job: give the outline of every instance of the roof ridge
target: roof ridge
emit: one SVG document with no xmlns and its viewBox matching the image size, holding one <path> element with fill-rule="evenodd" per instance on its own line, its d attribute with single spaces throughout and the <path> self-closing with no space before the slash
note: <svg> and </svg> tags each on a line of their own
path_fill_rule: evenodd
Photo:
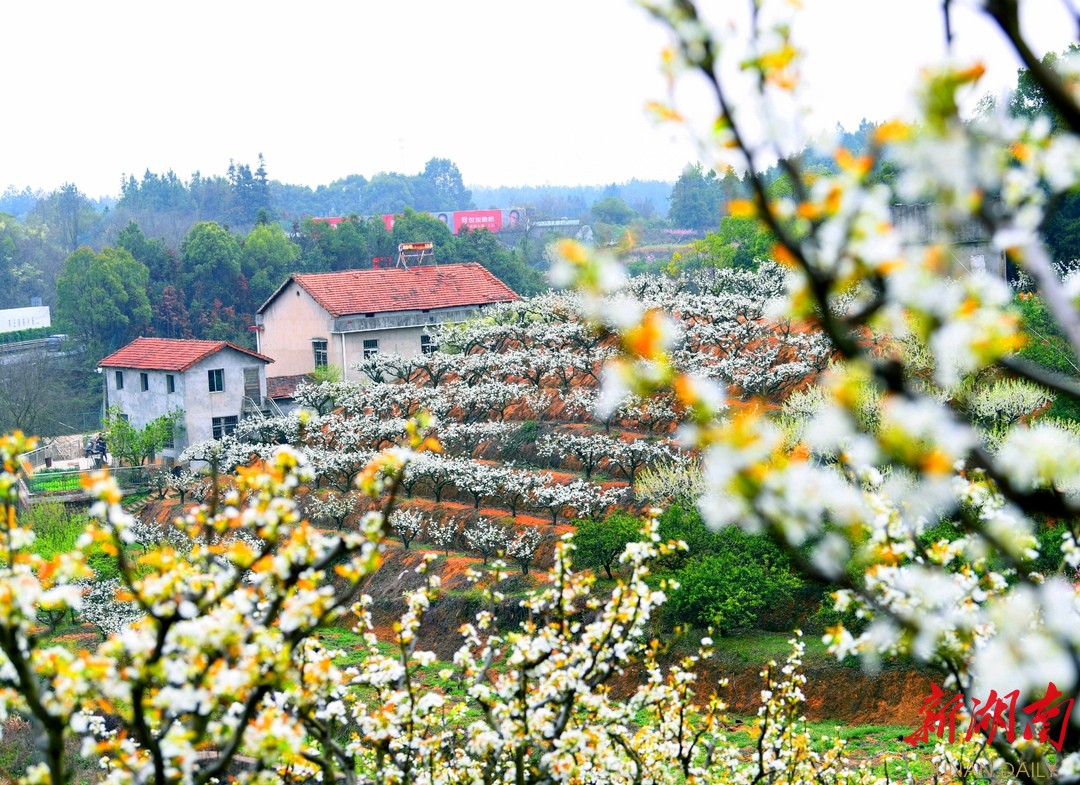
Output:
<svg viewBox="0 0 1080 785">
<path fill-rule="evenodd" d="M 227 348 L 268 363 L 273 362 L 272 358 L 225 340 L 201 339 L 183 339 L 146 336 L 140 336 L 97 362 L 99 367 L 125 367 L 149 370 L 166 370 L 185 371 L 199 362 Z"/>
<path fill-rule="evenodd" d="M 257 313 L 264 313 L 293 281 L 333 318 L 351 314 L 379 313 L 409 310 L 429 310 L 454 307 L 473 306 L 517 300 L 519 295 L 478 261 L 420 266 L 408 269 L 396 268 L 377 269 L 369 268 L 313 273 L 293 273 L 259 309 Z"/>
</svg>

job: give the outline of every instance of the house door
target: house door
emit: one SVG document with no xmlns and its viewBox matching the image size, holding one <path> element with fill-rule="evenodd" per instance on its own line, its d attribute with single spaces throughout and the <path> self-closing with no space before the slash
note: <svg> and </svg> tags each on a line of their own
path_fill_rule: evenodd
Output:
<svg viewBox="0 0 1080 785">
<path fill-rule="evenodd" d="M 260 399 L 259 368 L 244 368 L 244 396 L 258 403 Z"/>
</svg>

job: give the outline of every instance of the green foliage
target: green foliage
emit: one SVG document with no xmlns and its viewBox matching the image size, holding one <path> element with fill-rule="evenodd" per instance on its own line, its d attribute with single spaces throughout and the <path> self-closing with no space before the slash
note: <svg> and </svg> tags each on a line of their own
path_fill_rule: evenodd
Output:
<svg viewBox="0 0 1080 785">
<path fill-rule="evenodd" d="M 164 446 L 172 441 L 176 427 L 182 422 L 183 414 L 179 409 L 153 419 L 140 429 L 132 425 L 118 406 L 113 406 L 107 411 L 103 424 L 109 451 L 122 461 L 132 465 L 139 465 L 151 461 Z"/>
<path fill-rule="evenodd" d="M 526 265 L 518 253 L 504 248 L 495 235 L 487 230 L 482 229 L 474 231 L 464 231 L 454 239 L 453 262 L 478 262 L 517 293 L 524 296 L 535 294 L 543 291 L 546 287 L 542 274 L 536 269 Z"/>
<path fill-rule="evenodd" d="M 1016 302 L 1028 340 L 1028 345 L 1021 350 L 1020 356 L 1038 363 L 1057 372 L 1074 376 L 1080 375 L 1080 364 L 1068 345 L 1067 341 L 1048 310 L 1044 301 L 1038 295 L 1029 295 Z"/>
<path fill-rule="evenodd" d="M 641 522 L 637 517 L 621 511 L 612 514 L 602 520 L 578 521 L 574 541 L 576 547 L 575 560 L 577 564 L 597 570 L 603 568 L 609 580 L 614 578 L 612 570 L 628 543 L 635 541 L 639 538 Z"/>
<path fill-rule="evenodd" d="M 699 162 L 686 168 L 675 183 L 670 198 L 669 218 L 676 227 L 691 229 L 711 229 L 717 227 L 720 219 L 720 209 L 724 196 L 720 182 L 712 170 L 705 172 Z"/>
<path fill-rule="evenodd" d="M 676 569 L 682 566 L 688 558 L 709 553 L 717 544 L 717 533 L 707 528 L 699 512 L 690 504 L 674 504 L 664 511 L 659 520 L 658 532 L 662 541 L 680 540 L 686 543 L 687 549 L 667 558 L 664 563 L 672 569 Z"/>
<path fill-rule="evenodd" d="M 1052 525 L 1041 525 L 1036 533 L 1040 555 L 1033 565 L 1035 569 L 1045 575 L 1049 575 L 1062 569 L 1064 561 L 1064 555 L 1061 549 L 1064 534 L 1067 530 L 1065 524 L 1059 522 Z"/>
<path fill-rule="evenodd" d="M 33 505 L 24 516 L 24 520 L 34 532 L 35 537 L 31 552 L 46 559 L 50 559 L 57 555 L 74 549 L 80 535 L 88 522 L 86 516 L 74 516 L 69 509 L 59 502 L 47 502 Z"/>
<path fill-rule="evenodd" d="M 39 328 L 27 328 L 8 332 L 0 333 L 0 344 L 7 344 L 40 339 L 47 338 L 54 333 L 51 327 L 43 327 Z"/>
<path fill-rule="evenodd" d="M 456 164 L 446 158 L 432 158 L 426 164 L 424 170 L 417 178 L 418 182 L 414 189 L 416 196 L 415 207 L 430 211 L 461 210 L 470 209 L 473 204 L 471 192 L 464 187 L 462 175 Z"/>
<path fill-rule="evenodd" d="M 182 285 L 188 299 L 188 306 L 193 310 L 208 311 L 215 303 L 228 307 L 236 304 L 240 293 L 241 263 L 241 252 L 239 243 L 236 237 L 217 223 L 205 221 L 195 224 L 182 242 L 180 250 L 183 267 Z"/>
<path fill-rule="evenodd" d="M 720 230 L 693 242 L 688 249 L 675 260 L 678 265 L 690 269 L 701 267 L 734 267 L 752 269 L 756 267 L 758 260 L 768 258 L 775 243 L 775 237 L 754 218 L 735 217 L 728 215 L 720 219 Z"/>
<path fill-rule="evenodd" d="M 1020 356 L 1054 371 L 1075 378 L 1080 378 L 1080 363 L 1070 347 L 1067 340 L 1049 312 L 1043 300 L 1038 295 L 1026 295 L 1015 302 L 1029 343 L 1019 352 Z M 1045 416 L 1080 422 L 1080 403 L 1064 395 L 1058 395 Z"/>
<path fill-rule="evenodd" d="M 1055 261 L 1065 262 L 1080 258 L 1080 191 L 1074 189 L 1056 199 L 1042 225 L 1043 237 Z M 1013 116 L 1032 119 L 1041 115 L 1049 120 L 1052 134 L 1068 132 L 1069 127 L 1064 117 L 1048 98 L 1040 80 L 1027 68 L 1020 68 L 1017 73 L 1017 83 L 1008 106 L 1009 111 Z M 1061 53 L 1048 52 L 1039 63 L 1041 68 L 1060 71 L 1064 61 L 1080 57 L 1080 46 L 1074 43 Z"/>
<path fill-rule="evenodd" d="M 293 271 L 300 254 L 300 248 L 289 239 L 282 228 L 276 224 L 262 224 L 253 228 L 244 241 L 240 258 L 242 271 L 248 282 L 252 306 L 265 301 L 287 277 Z"/>
<path fill-rule="evenodd" d="M 311 375 L 311 382 L 316 385 L 324 383 L 334 384 L 340 382 L 343 378 L 343 371 L 340 366 L 332 364 L 327 365 L 315 368 Z"/>
<path fill-rule="evenodd" d="M 75 550 L 77 542 L 89 523 L 89 518 L 81 510 L 77 512 L 59 502 L 44 502 L 32 506 L 23 516 L 23 520 L 32 530 L 35 536 L 31 552 L 47 560 L 61 554 Z M 115 559 L 102 551 L 97 544 L 85 550 L 87 563 L 95 572 L 98 579 L 106 580 L 118 577 L 119 570 Z"/>
<path fill-rule="evenodd" d="M 602 223 L 626 226 L 639 216 L 624 200 L 616 196 L 609 196 L 593 204 L 591 211 L 594 220 Z"/>
<path fill-rule="evenodd" d="M 716 628 L 721 634 L 752 626 L 762 610 L 780 606 L 802 587 L 802 582 L 792 571 L 789 560 L 768 537 L 757 535 L 748 535 L 733 527 L 716 532 L 707 529 L 696 510 L 675 506 L 660 519 L 660 539 L 681 539 L 688 544 L 687 558 L 673 574 L 680 587 L 673 591 L 665 612 L 667 619 L 674 624 Z"/>
<path fill-rule="evenodd" d="M 60 328 L 85 342 L 90 355 L 100 357 L 118 348 L 144 332 L 150 323 L 152 312 L 148 296 L 149 270 L 126 250 L 107 246 L 98 254 L 84 246 L 69 256 L 57 281 L 57 321 Z"/>
<path fill-rule="evenodd" d="M 668 610 L 672 621 L 701 627 L 710 626 L 725 634 L 733 630 L 752 627 L 759 612 L 778 603 L 801 586 L 801 581 L 792 573 L 786 560 L 766 538 L 746 535 L 734 529 L 728 529 L 729 534 L 724 546 L 711 553 L 691 559 L 675 576 L 680 586 L 672 594 Z"/>
<path fill-rule="evenodd" d="M 1050 120 L 1052 132 L 1058 132 L 1068 128 L 1068 124 L 1057 109 L 1050 102 L 1039 79 L 1028 68 L 1020 68 L 1017 74 L 1017 84 L 1009 104 L 1009 111 L 1014 116 L 1032 119 L 1040 115 L 1046 117 Z M 1041 66 L 1055 71 L 1063 59 L 1080 55 L 1080 45 L 1071 44 L 1061 55 L 1050 51 L 1042 57 Z"/>
</svg>

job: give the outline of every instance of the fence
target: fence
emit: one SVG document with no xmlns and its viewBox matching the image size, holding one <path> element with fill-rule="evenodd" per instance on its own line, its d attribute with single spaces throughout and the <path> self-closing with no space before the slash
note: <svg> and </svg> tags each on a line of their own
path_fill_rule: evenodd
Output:
<svg viewBox="0 0 1080 785">
<path fill-rule="evenodd" d="M 22 455 L 23 460 L 36 470 L 40 467 L 48 466 L 57 461 L 71 461 L 76 460 L 83 456 L 84 444 L 84 437 L 75 434 L 75 436 L 61 437 Z"/>
</svg>

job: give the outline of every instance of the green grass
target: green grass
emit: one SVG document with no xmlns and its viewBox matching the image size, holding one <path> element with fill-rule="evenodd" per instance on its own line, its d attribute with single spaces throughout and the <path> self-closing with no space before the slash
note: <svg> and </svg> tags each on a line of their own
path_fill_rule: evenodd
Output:
<svg viewBox="0 0 1080 785">
<path fill-rule="evenodd" d="M 22 523 L 30 527 L 35 536 L 31 551 L 44 559 L 50 559 L 58 554 L 72 551 L 90 519 L 83 513 L 73 511 L 56 501 L 50 501 L 32 506 L 22 519 Z M 111 579 L 119 575 L 116 559 L 103 551 L 99 545 L 95 544 L 85 550 L 86 562 L 95 572 L 100 579 Z"/>
<path fill-rule="evenodd" d="M 81 474 L 78 472 L 55 475 L 45 472 L 37 472 L 28 479 L 27 486 L 31 493 L 57 493 L 75 491 L 81 489 Z"/>
<path fill-rule="evenodd" d="M 806 730 L 811 738 L 811 750 L 823 752 L 832 746 L 832 740 L 839 738 L 846 742 L 844 756 L 855 763 L 869 763 L 876 774 L 883 775 L 887 764 L 889 779 L 903 780 L 910 771 L 917 782 L 932 774 L 933 768 L 930 762 L 930 747 L 913 748 L 901 739 L 912 731 L 906 726 L 880 725 L 847 726 L 835 721 L 806 722 Z M 731 717 L 733 727 L 739 728 L 726 734 L 729 741 L 735 744 L 748 753 L 752 753 L 757 741 L 756 734 L 751 733 L 751 728 L 756 728 L 756 717 Z"/>
<path fill-rule="evenodd" d="M 792 633 L 754 632 L 750 633 L 725 636 L 712 635 L 714 654 L 713 659 L 724 664 L 735 666 L 762 666 L 772 660 L 782 664 L 791 653 L 792 647 L 789 642 L 794 637 Z M 803 658 L 804 666 L 831 664 L 837 665 L 835 658 L 827 653 L 827 647 L 816 634 L 804 634 L 802 639 L 805 646 Z M 695 629 L 685 633 L 678 646 L 679 650 L 694 651 L 707 631 Z"/>
</svg>

